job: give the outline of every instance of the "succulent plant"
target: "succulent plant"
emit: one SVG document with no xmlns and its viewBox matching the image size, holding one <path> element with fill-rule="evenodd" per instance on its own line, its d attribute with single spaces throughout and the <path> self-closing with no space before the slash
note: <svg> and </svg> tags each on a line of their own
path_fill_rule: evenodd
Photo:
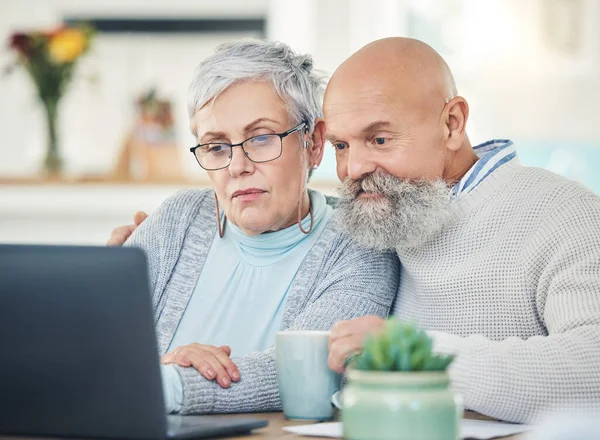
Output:
<svg viewBox="0 0 600 440">
<path fill-rule="evenodd" d="M 437 355 L 432 353 L 432 341 L 426 332 L 411 323 L 407 323 L 391 318 L 385 322 L 384 328 L 380 331 L 367 337 L 361 353 L 349 360 L 348 365 L 356 370 L 409 372 L 420 371 L 445 371 L 454 358 L 453 356 Z"/>
</svg>

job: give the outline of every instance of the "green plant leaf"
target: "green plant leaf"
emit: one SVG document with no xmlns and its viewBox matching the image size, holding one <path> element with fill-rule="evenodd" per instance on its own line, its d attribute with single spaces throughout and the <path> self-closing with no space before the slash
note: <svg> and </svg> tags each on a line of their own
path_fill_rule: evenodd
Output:
<svg viewBox="0 0 600 440">
<path fill-rule="evenodd" d="M 351 361 L 352 368 L 370 371 L 444 371 L 453 360 L 453 356 L 439 356 L 432 353 L 432 341 L 425 331 L 419 329 L 417 324 L 402 322 L 392 318 L 387 320 L 381 332 L 367 337 L 364 343 L 362 352 Z"/>
</svg>

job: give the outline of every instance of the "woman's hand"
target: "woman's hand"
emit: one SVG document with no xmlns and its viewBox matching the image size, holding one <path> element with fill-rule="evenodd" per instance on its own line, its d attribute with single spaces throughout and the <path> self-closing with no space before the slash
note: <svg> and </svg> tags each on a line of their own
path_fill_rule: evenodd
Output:
<svg viewBox="0 0 600 440">
<path fill-rule="evenodd" d="M 215 346 L 194 343 L 185 346 L 179 347 L 163 356 L 161 360 L 161 364 L 176 364 L 182 367 L 194 367 L 202 376 L 208 380 L 215 380 L 223 388 L 228 388 L 232 382 L 236 382 L 240 380 L 240 374 L 237 367 L 230 358 L 231 352 L 231 348 L 228 346 L 215 347 Z"/>
</svg>

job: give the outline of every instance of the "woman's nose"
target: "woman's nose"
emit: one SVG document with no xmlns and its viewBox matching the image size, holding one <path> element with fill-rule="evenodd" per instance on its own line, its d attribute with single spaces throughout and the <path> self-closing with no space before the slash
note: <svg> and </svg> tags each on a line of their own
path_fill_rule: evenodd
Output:
<svg viewBox="0 0 600 440">
<path fill-rule="evenodd" d="M 231 149 L 231 161 L 229 167 L 229 172 L 231 176 L 235 177 L 243 174 L 252 172 L 254 166 L 252 161 L 250 161 L 241 147 L 242 146 L 236 146 Z"/>
</svg>

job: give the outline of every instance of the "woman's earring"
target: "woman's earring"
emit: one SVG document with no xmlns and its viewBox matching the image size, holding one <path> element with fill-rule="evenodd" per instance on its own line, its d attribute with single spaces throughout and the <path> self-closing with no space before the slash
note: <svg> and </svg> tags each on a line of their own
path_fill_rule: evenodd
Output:
<svg viewBox="0 0 600 440">
<path fill-rule="evenodd" d="M 312 170 L 317 170 L 319 166 L 320 165 L 316 164 L 312 166 Z"/>
<path fill-rule="evenodd" d="M 216 204 L 216 214 L 218 226 L 218 230 L 220 238 L 223 238 L 225 230 L 226 222 L 227 219 L 225 214 L 223 217 L 224 217 L 223 224 L 221 225 L 220 211 L 219 206 L 219 202 L 217 197 L 216 192 L 214 192 L 214 196 Z"/>
<path fill-rule="evenodd" d="M 310 226 L 308 230 L 305 230 L 302 225 L 302 215 L 301 217 L 302 209 L 302 203 L 301 200 L 298 206 L 298 215 L 297 222 L 301 232 L 307 235 L 312 231 L 314 223 L 314 216 L 313 212 L 312 203 L 308 202 L 310 203 L 309 208 L 310 222 Z"/>
</svg>

